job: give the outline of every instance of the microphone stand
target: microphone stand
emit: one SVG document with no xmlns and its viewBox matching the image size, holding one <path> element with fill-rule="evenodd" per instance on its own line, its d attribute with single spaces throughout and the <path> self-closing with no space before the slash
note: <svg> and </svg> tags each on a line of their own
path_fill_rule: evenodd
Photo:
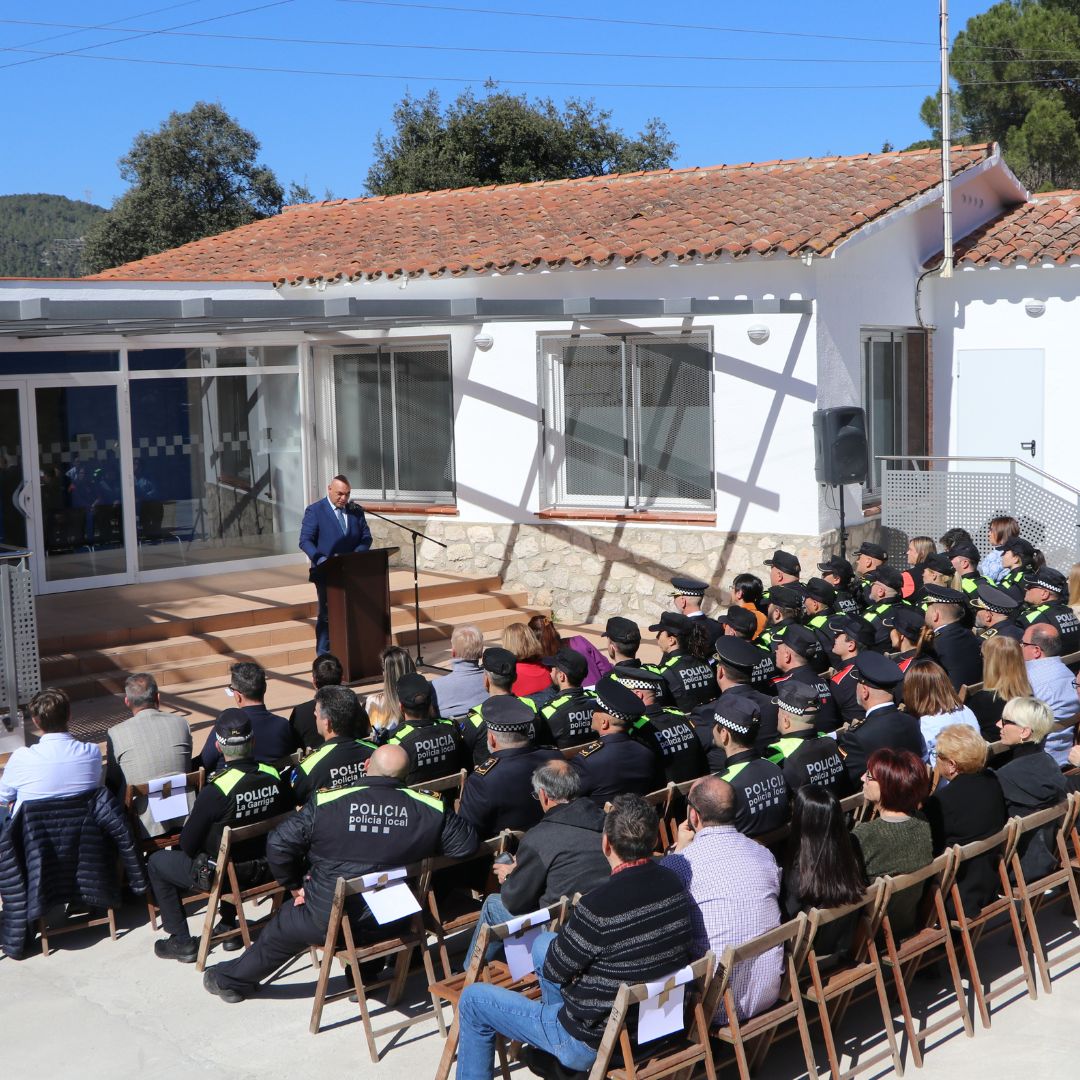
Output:
<svg viewBox="0 0 1080 1080">
<path fill-rule="evenodd" d="M 349 506 L 360 510 L 367 516 L 375 517 L 409 533 L 412 539 L 413 586 L 414 598 L 415 654 L 414 661 L 417 667 L 427 667 L 442 671 L 447 669 L 424 661 L 421 652 L 418 565 L 418 539 L 428 540 L 445 549 L 448 545 L 412 528 L 404 523 L 366 508 L 355 502 L 350 502 Z"/>
</svg>

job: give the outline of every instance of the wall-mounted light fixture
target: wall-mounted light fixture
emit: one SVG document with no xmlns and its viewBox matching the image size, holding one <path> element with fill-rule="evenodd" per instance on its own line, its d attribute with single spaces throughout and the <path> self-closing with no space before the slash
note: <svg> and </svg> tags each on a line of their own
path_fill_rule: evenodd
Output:
<svg viewBox="0 0 1080 1080">
<path fill-rule="evenodd" d="M 771 332 L 767 326 L 757 324 L 752 326 L 747 330 L 747 334 L 751 342 L 757 345 L 761 345 L 768 341 Z"/>
<path fill-rule="evenodd" d="M 1045 302 L 1038 300 L 1030 300 L 1025 302 L 1025 310 L 1028 315 L 1033 318 L 1039 318 L 1045 313 L 1046 307 Z"/>
<path fill-rule="evenodd" d="M 473 343 L 476 348 L 481 351 L 488 351 L 493 347 L 494 341 L 493 337 L 488 334 L 478 334 L 473 338 Z"/>
</svg>

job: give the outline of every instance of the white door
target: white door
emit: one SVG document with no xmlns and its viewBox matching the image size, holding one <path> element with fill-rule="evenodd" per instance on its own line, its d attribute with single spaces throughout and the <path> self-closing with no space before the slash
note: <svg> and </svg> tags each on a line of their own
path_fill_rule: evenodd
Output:
<svg viewBox="0 0 1080 1080">
<path fill-rule="evenodd" d="M 958 350 L 955 389 L 957 427 L 956 452 L 958 456 L 1015 458 L 1041 469 L 1044 457 L 1043 423 L 1044 419 L 1044 354 L 1042 349 L 985 349 L 981 350 Z M 980 468 L 995 472 L 998 467 L 988 463 Z"/>
</svg>

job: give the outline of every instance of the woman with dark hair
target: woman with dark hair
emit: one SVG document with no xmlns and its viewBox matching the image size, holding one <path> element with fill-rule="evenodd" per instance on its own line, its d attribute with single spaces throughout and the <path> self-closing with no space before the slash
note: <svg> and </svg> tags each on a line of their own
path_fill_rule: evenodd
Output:
<svg viewBox="0 0 1080 1080">
<path fill-rule="evenodd" d="M 863 896 L 866 885 L 866 876 L 855 849 L 837 797 L 829 788 L 814 784 L 805 784 L 795 792 L 787 862 L 784 868 L 781 903 L 786 920 L 812 908 L 832 908 L 855 902 Z M 819 955 L 841 952 L 848 949 L 857 921 L 853 916 L 826 925 L 815 940 L 815 949 Z"/>
<path fill-rule="evenodd" d="M 1022 601 L 1024 593 L 1023 578 L 1036 573 L 1045 566 L 1045 558 L 1042 553 L 1026 540 L 1018 536 L 1002 544 L 1001 559 L 1006 572 L 999 582 L 999 587 L 1018 601 Z"/>
<path fill-rule="evenodd" d="M 590 688 L 601 678 L 612 670 L 612 664 L 588 639 L 581 635 L 577 635 L 564 639 L 559 633 L 553 621 L 549 616 L 539 614 L 531 617 L 528 622 L 528 626 L 541 642 L 542 656 L 554 656 L 561 646 L 570 647 L 584 656 L 588 665 L 588 671 L 582 685 Z"/>
<path fill-rule="evenodd" d="M 912 751 L 881 748 L 871 754 L 862 778 L 864 799 L 878 806 L 878 816 L 869 821 L 858 823 L 852 831 L 853 839 L 858 843 L 868 878 L 911 873 L 929 864 L 933 858 L 931 830 L 926 818 L 918 811 L 929 795 L 929 776 L 925 764 Z M 888 912 L 895 934 L 902 937 L 912 928 L 921 896 L 921 890 L 911 889 L 897 894 L 890 902 Z"/>
<path fill-rule="evenodd" d="M 978 569 L 980 574 L 996 585 L 1007 572 L 1002 560 L 1002 545 L 1020 535 L 1020 525 L 1016 518 L 1009 516 L 999 516 L 991 519 L 987 527 L 987 536 L 992 549 L 981 561 Z"/>
</svg>

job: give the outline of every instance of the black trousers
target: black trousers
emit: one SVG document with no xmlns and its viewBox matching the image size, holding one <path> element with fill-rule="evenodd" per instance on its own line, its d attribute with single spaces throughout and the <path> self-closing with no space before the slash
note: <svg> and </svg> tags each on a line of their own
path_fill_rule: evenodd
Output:
<svg viewBox="0 0 1080 1080">
<path fill-rule="evenodd" d="M 192 858 L 178 848 L 155 852 L 148 861 L 147 869 L 152 891 L 160 912 L 163 927 L 171 935 L 189 936 L 189 927 L 182 901 L 183 895 L 192 891 Z M 268 879 L 265 861 L 235 863 L 238 883 L 241 888 L 246 888 Z M 223 901 L 218 909 L 221 920 L 228 922 L 236 920 L 236 909 L 231 903 Z"/>
<path fill-rule="evenodd" d="M 235 960 L 216 965 L 213 969 L 220 985 L 248 995 L 253 992 L 259 983 L 295 956 L 311 946 L 324 943 L 327 931 L 325 920 L 315 921 L 306 905 L 296 906 L 291 896 L 263 929 L 251 947 Z"/>
</svg>

